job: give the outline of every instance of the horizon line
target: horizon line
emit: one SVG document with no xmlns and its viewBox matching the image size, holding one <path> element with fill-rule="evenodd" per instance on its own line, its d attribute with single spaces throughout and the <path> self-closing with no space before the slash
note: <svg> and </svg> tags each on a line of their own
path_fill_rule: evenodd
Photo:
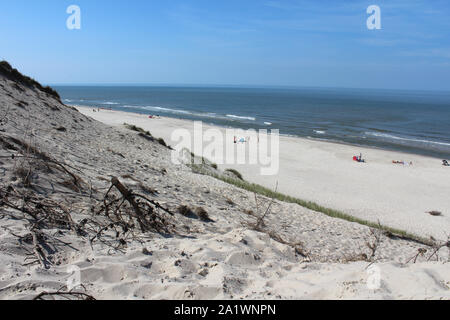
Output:
<svg viewBox="0 0 450 320">
<path fill-rule="evenodd" d="M 47 85 L 57 87 L 68 87 L 72 86 L 85 87 L 159 87 L 193 88 L 231 88 L 254 89 L 332 89 L 355 90 L 371 90 L 400 91 L 432 92 L 450 93 L 450 90 L 438 89 L 427 89 L 385 88 L 377 87 L 373 88 L 363 87 L 330 86 L 317 86 L 295 85 L 270 85 L 254 84 L 256 85 L 248 84 L 206 84 L 198 83 L 194 84 L 176 83 L 98 83 L 53 83 L 49 82 L 44 84 Z"/>
</svg>

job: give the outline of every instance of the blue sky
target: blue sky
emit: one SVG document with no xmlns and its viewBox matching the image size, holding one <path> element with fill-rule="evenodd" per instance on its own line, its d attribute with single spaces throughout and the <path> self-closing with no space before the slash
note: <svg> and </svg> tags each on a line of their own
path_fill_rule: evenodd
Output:
<svg viewBox="0 0 450 320">
<path fill-rule="evenodd" d="M 23 72 L 44 83 L 59 84 L 79 83 L 100 84 L 109 83 L 235 85 L 277 85 L 331 87 L 393 88 L 420 90 L 450 90 L 450 2 L 446 0 L 372 0 L 368 1 L 238 0 L 172 0 L 164 1 L 44 0 L 38 1 L 17 0 L 0 2 L 0 59 L 6 59 Z M 381 8 L 382 30 L 367 30 L 367 7 L 374 4 Z M 81 8 L 81 30 L 66 29 L 67 7 L 74 4 Z"/>
</svg>

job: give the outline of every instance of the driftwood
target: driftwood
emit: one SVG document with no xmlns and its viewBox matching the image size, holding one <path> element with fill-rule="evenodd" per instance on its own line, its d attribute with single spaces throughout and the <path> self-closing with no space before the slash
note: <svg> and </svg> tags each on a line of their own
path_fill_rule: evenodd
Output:
<svg viewBox="0 0 450 320">
<path fill-rule="evenodd" d="M 416 263 L 418 257 L 420 256 L 424 256 L 424 255 L 427 251 L 426 249 L 420 248 L 419 247 L 417 254 L 410 258 L 405 264 L 408 264 L 412 259 L 414 264 L 415 263 Z"/>
<path fill-rule="evenodd" d="M 271 212 L 271 208 L 274 203 L 275 203 L 275 199 L 273 198 L 272 197 L 268 206 L 263 214 L 260 214 L 259 209 L 258 201 L 257 197 L 256 192 L 254 193 L 257 212 L 257 213 L 259 216 L 258 218 L 255 226 L 255 230 L 261 231 L 264 229 L 265 223 L 264 221 L 267 215 L 269 215 Z M 277 182 L 275 190 L 275 194 L 277 192 L 278 188 L 278 182 Z"/>
<path fill-rule="evenodd" d="M 69 300 L 77 300 L 92 301 L 96 300 L 94 297 L 85 293 L 79 292 L 64 292 L 58 291 L 56 292 L 43 292 L 36 296 L 33 300 L 47 300 L 46 297 L 55 300 L 55 297 L 60 297 Z"/>
<path fill-rule="evenodd" d="M 13 210 L 5 211 L 5 213 L 14 218 L 26 221 L 28 225 L 28 233 L 24 235 L 19 235 L 9 231 L 13 236 L 17 237 L 22 248 L 27 253 L 25 258 L 24 265 L 31 265 L 38 264 L 48 270 L 52 265 L 52 255 L 58 251 L 60 247 L 67 247 L 75 251 L 79 250 L 69 243 L 62 240 L 55 236 L 51 235 L 53 229 L 72 231 L 76 236 L 85 235 L 83 228 L 72 220 L 70 209 L 66 208 L 60 203 L 50 199 L 41 197 L 30 190 L 22 191 L 16 190 L 12 185 L 5 188 L 0 185 L 0 207 L 3 206 Z"/>
<path fill-rule="evenodd" d="M 433 256 L 436 256 L 436 260 L 439 261 L 439 258 L 438 253 L 442 248 L 446 247 L 450 249 L 450 239 L 449 241 L 439 244 L 436 245 L 433 252 L 432 253 L 427 260 L 428 261 L 430 261 Z"/>
<path fill-rule="evenodd" d="M 118 179 L 118 178 L 114 177 L 111 181 L 112 185 L 116 187 L 127 201 L 130 203 L 134 210 L 137 216 L 138 224 L 139 222 L 142 231 L 145 232 L 147 229 L 145 222 L 145 218 L 138 204 L 137 204 L 131 191 L 126 188 Z"/>
<path fill-rule="evenodd" d="M 167 232 L 168 223 L 164 217 L 156 212 L 155 209 L 160 209 L 173 217 L 173 213 L 163 207 L 157 202 L 150 199 L 142 195 L 134 193 L 121 183 L 118 178 L 114 177 L 111 180 L 112 185 L 106 194 L 104 200 L 105 212 L 108 216 L 109 211 L 108 210 L 109 205 L 106 204 L 106 199 L 113 186 L 117 189 L 123 197 L 123 199 L 113 214 L 119 216 L 118 212 L 124 201 L 127 201 L 131 206 L 135 214 L 134 216 L 138 223 L 142 232 L 153 231 L 151 230 L 159 232 L 163 231 Z M 111 203 L 117 202 L 118 199 L 114 199 Z"/>
<path fill-rule="evenodd" d="M 40 246 L 37 233 L 36 233 L 33 228 L 31 231 L 33 242 L 33 251 L 37 259 L 43 268 L 47 269 L 48 268 L 48 264 L 44 253 L 41 246 Z"/>
</svg>

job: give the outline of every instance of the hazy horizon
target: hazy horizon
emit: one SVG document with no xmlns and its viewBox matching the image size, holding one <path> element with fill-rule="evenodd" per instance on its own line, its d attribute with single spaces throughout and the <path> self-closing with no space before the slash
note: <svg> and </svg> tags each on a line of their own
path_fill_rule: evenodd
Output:
<svg viewBox="0 0 450 320">
<path fill-rule="evenodd" d="M 43 83 L 41 84 L 57 87 L 149 87 L 184 88 L 198 88 L 203 89 L 214 88 L 258 89 L 268 89 L 293 90 L 306 89 L 329 90 L 355 90 L 378 91 L 387 91 L 410 92 L 408 91 L 420 92 L 441 93 L 450 94 L 450 90 L 428 89 L 417 90 L 413 89 L 389 88 L 373 88 L 361 87 L 317 86 L 271 85 L 233 84 L 205 84 L 175 83 Z"/>
</svg>

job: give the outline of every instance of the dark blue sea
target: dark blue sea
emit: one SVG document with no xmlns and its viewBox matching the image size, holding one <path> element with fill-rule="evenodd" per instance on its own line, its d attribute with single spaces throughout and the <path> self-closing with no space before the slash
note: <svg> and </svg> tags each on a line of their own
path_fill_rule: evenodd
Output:
<svg viewBox="0 0 450 320">
<path fill-rule="evenodd" d="M 327 140 L 420 154 L 441 158 L 450 158 L 450 92 L 434 92 L 354 89 L 284 88 L 249 88 L 227 87 L 202 88 L 196 87 L 127 86 L 54 86 L 66 104 L 109 108 L 116 110 L 197 120 L 228 127 L 279 129 L 281 134 Z"/>
</svg>

